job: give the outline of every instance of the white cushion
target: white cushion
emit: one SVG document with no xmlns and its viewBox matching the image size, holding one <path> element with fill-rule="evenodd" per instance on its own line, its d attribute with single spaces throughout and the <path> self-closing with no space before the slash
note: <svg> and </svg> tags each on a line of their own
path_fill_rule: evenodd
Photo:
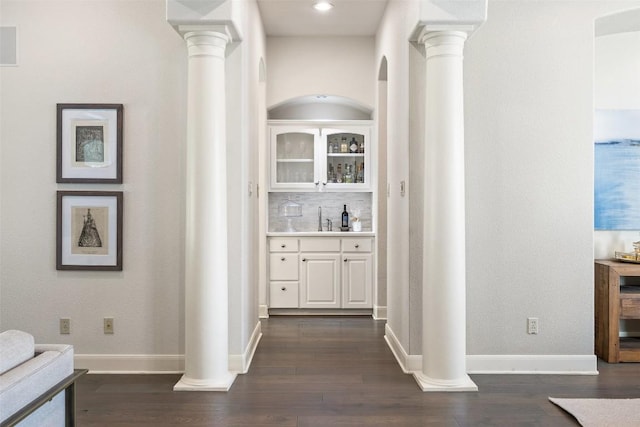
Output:
<svg viewBox="0 0 640 427">
<path fill-rule="evenodd" d="M 62 380 L 73 373 L 73 358 L 74 354 L 72 345 L 40 345 L 36 346 L 37 355 L 33 358 L 0 376 L 0 422 L 5 420 Z M 38 427 L 50 426 L 50 423 L 41 421 L 34 413 L 19 425 Z M 55 421 L 56 426 L 64 425 L 63 421 Z"/>
<path fill-rule="evenodd" d="M 16 330 L 8 330 L 0 333 L 0 375 L 8 371 L 34 357 L 35 351 L 34 337 L 28 333 Z"/>
</svg>

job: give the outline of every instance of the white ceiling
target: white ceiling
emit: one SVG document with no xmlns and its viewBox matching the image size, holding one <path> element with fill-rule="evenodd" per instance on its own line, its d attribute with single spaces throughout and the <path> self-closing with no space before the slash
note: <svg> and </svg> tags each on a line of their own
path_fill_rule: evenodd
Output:
<svg viewBox="0 0 640 427">
<path fill-rule="evenodd" d="M 267 36 L 373 36 L 376 32 L 388 0 L 328 0 L 336 7 L 326 12 L 318 12 L 312 7 L 316 0 L 257 0 Z"/>
</svg>

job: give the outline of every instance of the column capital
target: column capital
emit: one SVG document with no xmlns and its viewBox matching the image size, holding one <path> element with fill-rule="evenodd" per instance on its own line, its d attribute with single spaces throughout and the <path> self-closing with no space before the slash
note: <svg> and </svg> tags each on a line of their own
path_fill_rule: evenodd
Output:
<svg viewBox="0 0 640 427">
<path fill-rule="evenodd" d="M 424 27 L 417 38 L 417 42 L 421 44 L 437 45 L 446 44 L 464 44 L 468 36 L 466 31 L 459 29 L 452 29 L 436 28 Z"/>
<path fill-rule="evenodd" d="M 462 56 L 464 45 L 467 38 L 467 33 L 459 30 L 431 30 L 425 27 L 419 36 L 417 41 L 425 46 L 427 59 L 438 56 Z"/>
<path fill-rule="evenodd" d="M 178 30 L 187 43 L 189 57 L 206 56 L 216 56 L 224 58 L 224 52 L 227 44 L 232 41 L 232 37 L 227 26 L 221 25 L 187 25 L 183 26 L 179 26 Z"/>
</svg>

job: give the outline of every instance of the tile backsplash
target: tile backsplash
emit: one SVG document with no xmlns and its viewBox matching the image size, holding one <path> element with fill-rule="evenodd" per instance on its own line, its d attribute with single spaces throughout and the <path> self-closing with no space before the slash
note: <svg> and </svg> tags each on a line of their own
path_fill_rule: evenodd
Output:
<svg viewBox="0 0 640 427">
<path fill-rule="evenodd" d="M 292 224 L 296 231 L 303 232 L 318 231 L 318 207 L 322 207 L 322 213 L 323 231 L 327 226 L 327 218 L 333 222 L 333 231 L 340 231 L 341 217 L 345 203 L 350 217 L 350 224 L 355 210 L 359 211 L 359 216 L 362 223 L 362 231 L 372 231 L 372 193 L 313 192 L 315 193 L 273 192 L 269 194 L 269 232 L 276 232 L 286 231 L 287 226 L 287 218 L 279 216 L 279 205 L 290 199 L 302 206 L 302 217 L 296 217 L 292 218 Z"/>
</svg>

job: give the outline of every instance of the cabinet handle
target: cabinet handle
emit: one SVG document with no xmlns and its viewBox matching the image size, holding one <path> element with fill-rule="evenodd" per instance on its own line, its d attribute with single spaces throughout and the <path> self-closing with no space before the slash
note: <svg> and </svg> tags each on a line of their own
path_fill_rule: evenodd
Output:
<svg viewBox="0 0 640 427">
<path fill-rule="evenodd" d="M 316 180 L 315 185 L 318 186 L 320 182 L 318 180 L 317 182 Z"/>
<path fill-rule="evenodd" d="M 282 256 L 281 261 L 285 261 L 286 259 L 287 258 L 283 257 Z"/>
<path fill-rule="evenodd" d="M 324 187 L 325 186 L 327 185 L 327 182 L 324 182 L 322 183 Z"/>
<path fill-rule="evenodd" d="M 355 244 L 355 247 L 356 249 L 359 248 L 359 244 Z"/>
<path fill-rule="evenodd" d="M 342 261 L 346 263 L 348 260 L 347 258 L 346 258 Z"/>
<path fill-rule="evenodd" d="M 302 261 L 305 262 L 308 260 L 305 258 L 303 258 Z"/>
<path fill-rule="evenodd" d="M 281 289 L 282 291 L 286 291 L 286 287 L 282 287 Z"/>
<path fill-rule="evenodd" d="M 286 244 L 281 244 L 281 248 L 286 248 Z"/>
</svg>

